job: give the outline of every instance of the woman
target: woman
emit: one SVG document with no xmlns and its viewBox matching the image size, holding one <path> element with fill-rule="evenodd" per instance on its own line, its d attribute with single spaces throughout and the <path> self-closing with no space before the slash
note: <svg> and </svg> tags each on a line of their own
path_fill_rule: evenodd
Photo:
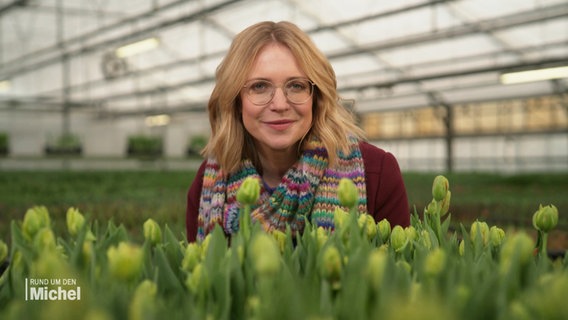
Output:
<svg viewBox="0 0 568 320">
<path fill-rule="evenodd" d="M 228 236 L 238 230 L 239 208 L 235 192 L 246 177 L 253 176 L 262 181 L 261 195 L 251 214 L 252 221 L 258 221 L 266 230 L 277 229 L 284 230 L 289 224 L 293 232 L 302 232 L 306 219 L 319 226 L 333 229 L 333 214 L 339 203 L 335 190 L 342 177 L 350 178 L 357 185 L 359 196 L 358 211 L 371 214 L 377 222 L 385 218 L 393 225 L 409 226 L 410 216 L 406 192 L 398 164 L 394 156 L 364 141 L 362 131 L 355 123 L 352 116 L 341 104 L 336 88 L 336 77 L 331 65 L 306 34 L 290 22 L 261 22 L 246 29 L 236 36 L 226 56 L 217 69 L 216 84 L 209 101 L 208 108 L 212 134 L 202 153 L 206 159 L 201 165 L 189 190 L 187 198 L 187 235 L 190 242 L 201 239 L 219 223 Z"/>
</svg>

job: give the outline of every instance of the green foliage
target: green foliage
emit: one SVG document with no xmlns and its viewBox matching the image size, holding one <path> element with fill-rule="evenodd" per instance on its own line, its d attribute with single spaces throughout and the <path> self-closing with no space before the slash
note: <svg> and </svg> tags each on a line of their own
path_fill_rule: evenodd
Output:
<svg viewBox="0 0 568 320">
<path fill-rule="evenodd" d="M 303 233 L 293 235 L 290 230 L 266 232 L 242 214 L 240 224 L 247 227 L 228 240 L 219 225 L 203 241 L 191 244 L 175 235 L 167 224 L 159 224 L 149 219 L 138 227 L 145 237 L 140 241 L 133 240 L 124 227 L 110 222 L 101 224 L 81 215 L 76 208 L 68 210 L 69 220 L 66 232 L 53 232 L 51 216 L 45 207 L 31 207 L 22 218 L 11 222 L 11 244 L 8 251 L 9 268 L 0 278 L 0 319 L 68 318 L 143 319 L 169 318 L 176 319 L 340 319 L 454 319 L 548 319 L 561 318 L 568 313 L 568 307 L 563 298 L 568 295 L 568 258 L 553 260 L 542 254 L 534 254 L 535 246 L 541 253 L 543 248 L 524 232 L 506 230 L 478 221 L 468 230 L 462 225 L 457 232 L 449 230 L 451 214 L 442 215 L 442 205 L 426 208 L 422 218 L 415 211 L 410 227 L 388 226 L 383 222 L 372 221 L 369 216 L 337 212 L 336 219 L 341 219 L 333 232 L 307 223 Z M 82 299 L 71 301 L 26 301 L 24 281 L 28 279 L 52 279 L 57 278 L 76 279 Z M 435 203 L 450 200 L 440 195 Z"/>
<path fill-rule="evenodd" d="M 80 154 L 82 151 L 82 144 L 80 138 L 76 134 L 70 133 L 64 133 L 52 139 L 49 139 L 46 144 L 45 149 L 46 154 L 51 155 L 65 155 Z"/>
<path fill-rule="evenodd" d="M 8 133 L 2 132 L 0 132 L 0 153 L 7 153 L 9 145 L 9 137 Z"/>
<path fill-rule="evenodd" d="M 57 147 L 65 149 L 69 149 L 82 146 L 79 138 L 77 135 L 70 133 L 66 133 L 68 134 L 63 134 L 57 138 L 55 142 L 54 147 Z"/>
<path fill-rule="evenodd" d="M 199 135 L 194 135 L 189 138 L 187 149 L 187 154 L 191 156 L 192 155 L 199 155 L 201 151 L 206 145 L 208 140 L 207 136 L 198 134 Z"/>
<path fill-rule="evenodd" d="M 21 219 L 28 208 L 38 205 L 43 205 L 50 211 L 53 221 L 53 228 L 57 233 L 64 232 L 66 213 L 69 207 L 75 207 L 92 218 L 101 221 L 119 221 L 137 241 L 142 239 L 142 233 L 139 227 L 150 217 L 160 224 L 168 223 L 179 237 L 185 228 L 185 205 L 187 189 L 194 176 L 194 171 L 132 171 L 24 171 L 16 172 L 8 171 L 0 173 L 0 239 L 6 242 L 10 242 L 10 221 Z"/>
<path fill-rule="evenodd" d="M 134 135 L 128 137 L 127 151 L 129 155 L 138 156 L 154 156 L 161 155 L 163 151 L 163 142 L 162 137 L 158 136 L 140 135 Z"/>
</svg>

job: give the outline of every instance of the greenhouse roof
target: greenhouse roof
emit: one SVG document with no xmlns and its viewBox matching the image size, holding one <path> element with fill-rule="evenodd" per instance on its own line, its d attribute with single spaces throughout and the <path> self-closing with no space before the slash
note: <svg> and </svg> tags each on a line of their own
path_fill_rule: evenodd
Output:
<svg viewBox="0 0 568 320">
<path fill-rule="evenodd" d="M 338 87 L 343 98 L 356 100 L 355 111 L 362 112 L 507 99 L 567 93 L 568 71 L 562 71 L 554 79 L 503 85 L 499 76 L 506 72 L 568 66 L 568 0 L 430 0 L 355 0 L 351 1 L 335 0 L 300 1 L 294 0 L 193 1 L 159 0 L 0 0 L 0 109 L 31 111 L 59 112 L 66 106 L 102 117 L 166 113 L 203 112 L 214 83 L 214 72 L 235 35 L 246 27 L 261 20 L 290 20 L 308 32 L 317 45 L 329 58 L 337 75 Z M 153 49 L 130 56 L 119 57 L 116 50 L 124 45 L 150 38 L 157 40 Z"/>
</svg>

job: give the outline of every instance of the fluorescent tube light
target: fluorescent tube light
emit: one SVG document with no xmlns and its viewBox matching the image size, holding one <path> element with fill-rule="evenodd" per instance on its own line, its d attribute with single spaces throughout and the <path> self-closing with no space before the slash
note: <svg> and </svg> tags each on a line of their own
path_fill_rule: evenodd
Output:
<svg viewBox="0 0 568 320">
<path fill-rule="evenodd" d="M 145 39 L 140 41 L 125 45 L 116 49 L 115 53 L 117 57 L 122 58 L 132 56 L 144 52 L 151 50 L 159 46 L 159 40 L 155 37 L 151 38 Z"/>
<path fill-rule="evenodd" d="M 145 118 L 145 122 L 146 126 L 150 127 L 159 126 L 164 126 L 170 123 L 170 117 L 169 115 L 161 114 L 163 115 L 148 116 Z"/>
<path fill-rule="evenodd" d="M 11 82 L 8 80 L 2 80 L 4 81 L 0 81 L 0 92 L 8 91 L 11 87 Z"/>
<path fill-rule="evenodd" d="M 564 66 L 562 67 L 558 67 L 541 69 L 524 71 L 505 73 L 500 76 L 500 80 L 502 84 L 512 84 L 528 82 L 556 79 L 568 77 L 568 66 Z"/>
</svg>

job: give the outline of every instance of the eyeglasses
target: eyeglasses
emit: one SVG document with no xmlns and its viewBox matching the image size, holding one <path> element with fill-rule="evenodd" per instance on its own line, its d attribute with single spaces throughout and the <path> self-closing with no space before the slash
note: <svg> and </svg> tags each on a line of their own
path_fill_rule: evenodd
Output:
<svg viewBox="0 0 568 320">
<path fill-rule="evenodd" d="M 243 87 L 245 88 L 244 92 L 250 102 L 256 105 L 267 105 L 273 98 L 277 88 L 282 88 L 285 96 L 291 104 L 302 104 L 309 100 L 313 93 L 313 89 L 315 85 L 313 82 L 305 78 L 297 78 L 289 80 L 279 87 L 267 80 L 257 79 L 251 80 Z"/>
</svg>

